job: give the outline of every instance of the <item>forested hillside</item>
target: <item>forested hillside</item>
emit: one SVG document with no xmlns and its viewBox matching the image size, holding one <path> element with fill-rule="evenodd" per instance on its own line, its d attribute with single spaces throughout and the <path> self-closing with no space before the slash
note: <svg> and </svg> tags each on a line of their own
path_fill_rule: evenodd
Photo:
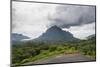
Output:
<svg viewBox="0 0 100 67">
<path fill-rule="evenodd" d="M 87 40 L 82 40 L 78 42 L 70 42 L 56 43 L 51 43 L 37 42 L 31 42 L 33 41 L 19 43 L 17 44 L 13 44 L 12 47 L 12 64 L 16 65 L 20 65 L 28 62 L 35 61 L 42 59 L 44 59 L 48 58 L 52 56 L 55 56 L 61 54 L 69 54 L 80 53 L 87 56 L 91 58 L 94 58 L 95 60 L 96 56 L 96 46 L 95 37 L 93 37 Z"/>
</svg>

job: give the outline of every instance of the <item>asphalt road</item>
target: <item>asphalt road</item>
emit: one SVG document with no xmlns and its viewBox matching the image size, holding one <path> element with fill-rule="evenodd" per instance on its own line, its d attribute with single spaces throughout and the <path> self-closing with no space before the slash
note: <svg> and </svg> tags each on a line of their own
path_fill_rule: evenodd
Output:
<svg viewBox="0 0 100 67">
<path fill-rule="evenodd" d="M 93 61 L 95 61 L 95 59 L 90 58 L 80 54 L 71 54 L 67 55 L 61 55 L 47 59 L 43 60 L 45 59 L 33 62 L 26 63 L 25 65 L 31 65 L 42 64 L 46 64 L 59 63 L 67 63 L 80 62 Z"/>
</svg>

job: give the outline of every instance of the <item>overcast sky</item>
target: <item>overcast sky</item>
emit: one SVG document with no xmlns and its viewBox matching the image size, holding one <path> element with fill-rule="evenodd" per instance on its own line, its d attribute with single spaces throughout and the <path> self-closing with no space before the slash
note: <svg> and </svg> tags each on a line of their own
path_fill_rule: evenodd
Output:
<svg viewBox="0 0 100 67">
<path fill-rule="evenodd" d="M 92 34 L 95 34 L 95 7 L 93 6 L 85 6 L 69 5 L 65 5 L 55 4 L 51 4 L 35 3 L 19 2 L 12 2 L 12 32 L 14 33 L 18 33 L 23 34 L 32 38 L 36 38 L 40 36 L 43 33 L 49 28 L 54 25 L 56 25 L 66 31 L 70 31 L 75 37 L 83 39 L 88 36 Z"/>
</svg>

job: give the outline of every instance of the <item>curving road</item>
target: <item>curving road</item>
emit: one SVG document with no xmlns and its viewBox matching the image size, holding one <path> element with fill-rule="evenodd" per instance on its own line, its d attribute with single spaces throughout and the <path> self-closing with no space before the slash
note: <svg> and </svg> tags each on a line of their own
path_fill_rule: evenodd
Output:
<svg viewBox="0 0 100 67">
<path fill-rule="evenodd" d="M 82 62 L 91 61 L 95 61 L 95 59 L 92 59 L 83 55 L 79 54 L 71 54 L 67 55 L 61 55 L 47 59 L 43 60 L 36 61 L 34 62 L 30 62 L 23 65 L 31 65 L 42 64 L 46 64 L 59 63 L 67 63 L 78 62 Z"/>
</svg>

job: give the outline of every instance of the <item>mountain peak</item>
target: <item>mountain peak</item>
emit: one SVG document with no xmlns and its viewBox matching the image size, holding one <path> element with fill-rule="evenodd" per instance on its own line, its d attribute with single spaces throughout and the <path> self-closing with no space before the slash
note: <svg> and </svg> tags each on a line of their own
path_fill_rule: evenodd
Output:
<svg viewBox="0 0 100 67">
<path fill-rule="evenodd" d="M 59 28 L 59 27 L 55 25 L 50 28 Z"/>
<path fill-rule="evenodd" d="M 55 25 L 51 27 L 45 32 L 50 32 L 53 31 L 51 32 L 60 31 L 63 30 L 59 27 Z"/>
<path fill-rule="evenodd" d="M 67 31 L 67 32 L 62 30 L 61 28 L 55 25 L 53 26 L 48 29 L 47 30 L 47 31 L 37 38 L 35 40 L 39 41 L 48 42 L 61 42 L 68 41 L 77 40 L 77 38 L 73 37 L 73 33 L 72 35 L 71 33 Z"/>
</svg>

